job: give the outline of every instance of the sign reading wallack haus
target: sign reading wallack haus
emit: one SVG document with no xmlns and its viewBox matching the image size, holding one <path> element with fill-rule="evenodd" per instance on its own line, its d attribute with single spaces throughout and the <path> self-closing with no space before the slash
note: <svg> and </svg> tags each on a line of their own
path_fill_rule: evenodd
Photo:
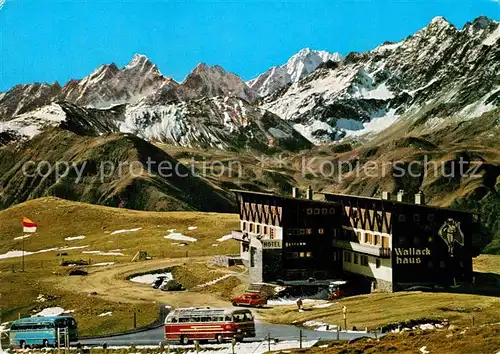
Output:
<svg viewBox="0 0 500 354">
<path fill-rule="evenodd" d="M 424 256 L 430 256 L 431 252 L 429 248 L 422 248 L 424 249 L 416 248 L 395 248 L 396 256 L 396 260 L 397 264 L 419 264 L 422 262 L 421 257 Z"/>
<path fill-rule="evenodd" d="M 262 239 L 261 241 L 263 249 L 277 249 L 282 248 L 282 240 L 276 240 Z"/>
</svg>

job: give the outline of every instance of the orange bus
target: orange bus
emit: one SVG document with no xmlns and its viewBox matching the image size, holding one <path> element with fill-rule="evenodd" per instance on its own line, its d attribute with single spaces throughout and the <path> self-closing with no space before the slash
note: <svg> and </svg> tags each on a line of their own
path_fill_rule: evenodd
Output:
<svg viewBox="0 0 500 354">
<path fill-rule="evenodd" d="M 232 340 L 233 338 L 240 341 L 247 337 L 255 337 L 255 325 L 254 318 L 250 310 L 244 309 L 233 309 L 199 308 L 179 308 L 169 313 L 165 321 L 165 339 L 168 341 L 178 341 L 182 344 L 188 344 L 194 340 L 214 340 L 218 343 L 222 343 L 226 340 Z"/>
</svg>

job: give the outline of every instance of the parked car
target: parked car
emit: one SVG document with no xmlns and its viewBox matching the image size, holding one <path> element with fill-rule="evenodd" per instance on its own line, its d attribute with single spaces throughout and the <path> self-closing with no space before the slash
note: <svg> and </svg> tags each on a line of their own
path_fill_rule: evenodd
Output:
<svg viewBox="0 0 500 354">
<path fill-rule="evenodd" d="M 160 290 L 165 291 L 180 291 L 184 290 L 183 286 L 178 282 L 175 280 L 171 279 L 171 280 L 164 281 L 162 285 L 159 288 Z"/>
<path fill-rule="evenodd" d="M 266 305 L 267 304 L 267 300 L 262 297 L 258 294 L 252 293 L 246 293 L 242 295 L 234 298 L 233 297 L 232 302 L 233 306 L 243 306 L 258 307 L 262 307 Z"/>
</svg>

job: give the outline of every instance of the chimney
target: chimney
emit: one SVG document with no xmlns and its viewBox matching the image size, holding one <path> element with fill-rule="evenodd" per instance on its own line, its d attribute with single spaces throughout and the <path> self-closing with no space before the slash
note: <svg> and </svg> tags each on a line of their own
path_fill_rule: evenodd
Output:
<svg viewBox="0 0 500 354">
<path fill-rule="evenodd" d="M 387 191 L 383 191 L 382 194 L 382 199 L 385 200 L 391 200 L 391 193 Z"/>
<path fill-rule="evenodd" d="M 397 201 L 400 202 L 406 202 L 407 200 L 407 196 L 404 190 L 399 190 L 397 194 Z"/>
<path fill-rule="evenodd" d="M 313 198 L 313 191 L 311 186 L 308 186 L 308 188 L 306 192 L 306 199 L 312 200 Z"/>
<path fill-rule="evenodd" d="M 292 198 L 299 198 L 299 189 L 296 187 L 292 187 Z"/>
<path fill-rule="evenodd" d="M 419 192 L 415 194 L 415 204 L 421 205 L 425 205 L 425 199 L 423 191 L 419 191 Z"/>
</svg>

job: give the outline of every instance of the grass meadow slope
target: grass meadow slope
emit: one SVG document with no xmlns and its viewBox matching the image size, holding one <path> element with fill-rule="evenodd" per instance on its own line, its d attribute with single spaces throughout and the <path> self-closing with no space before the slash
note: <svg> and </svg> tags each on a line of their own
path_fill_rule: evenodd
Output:
<svg viewBox="0 0 500 354">
<path fill-rule="evenodd" d="M 135 273 L 178 266 L 177 273 L 186 273 L 186 264 L 193 264 L 193 270 L 198 267 L 197 262 L 208 263 L 214 254 L 236 253 L 239 247 L 235 241 L 216 241 L 238 226 L 238 216 L 233 214 L 190 212 L 143 212 L 78 203 L 51 197 L 26 202 L 0 212 L 0 256 L 14 250 L 21 250 L 23 241 L 15 238 L 22 236 L 22 216 L 30 217 L 38 223 L 38 232 L 24 239 L 25 251 L 35 254 L 25 255 L 25 271 L 22 272 L 22 257 L 0 258 L 0 284 L 2 320 L 12 320 L 19 316 L 28 316 L 44 308 L 58 306 L 71 311 L 78 320 L 83 335 L 93 335 L 133 329 L 133 311 L 137 312 L 139 326 L 145 326 L 157 319 L 160 304 L 179 303 L 187 305 L 190 298 L 184 293 L 179 293 L 172 298 L 162 292 L 127 281 L 127 277 Z M 81 261 L 91 262 L 89 266 L 78 267 L 88 272 L 89 276 L 69 276 L 69 272 L 76 268 L 60 266 L 63 261 L 70 263 Z M 175 233 L 197 239 L 196 243 L 187 241 L 185 246 L 179 246 L 184 242 L 165 238 L 175 229 Z M 130 262 L 138 250 L 145 251 L 154 258 L 150 261 Z M 202 283 L 220 277 L 223 273 L 214 268 L 211 273 L 197 279 Z M 204 294 L 208 301 L 221 303 L 216 295 Z M 36 299 L 41 295 L 47 299 L 43 303 Z M 201 297 L 195 293 L 193 301 L 200 301 Z M 112 312 L 111 316 L 98 316 L 107 312 Z"/>
</svg>

